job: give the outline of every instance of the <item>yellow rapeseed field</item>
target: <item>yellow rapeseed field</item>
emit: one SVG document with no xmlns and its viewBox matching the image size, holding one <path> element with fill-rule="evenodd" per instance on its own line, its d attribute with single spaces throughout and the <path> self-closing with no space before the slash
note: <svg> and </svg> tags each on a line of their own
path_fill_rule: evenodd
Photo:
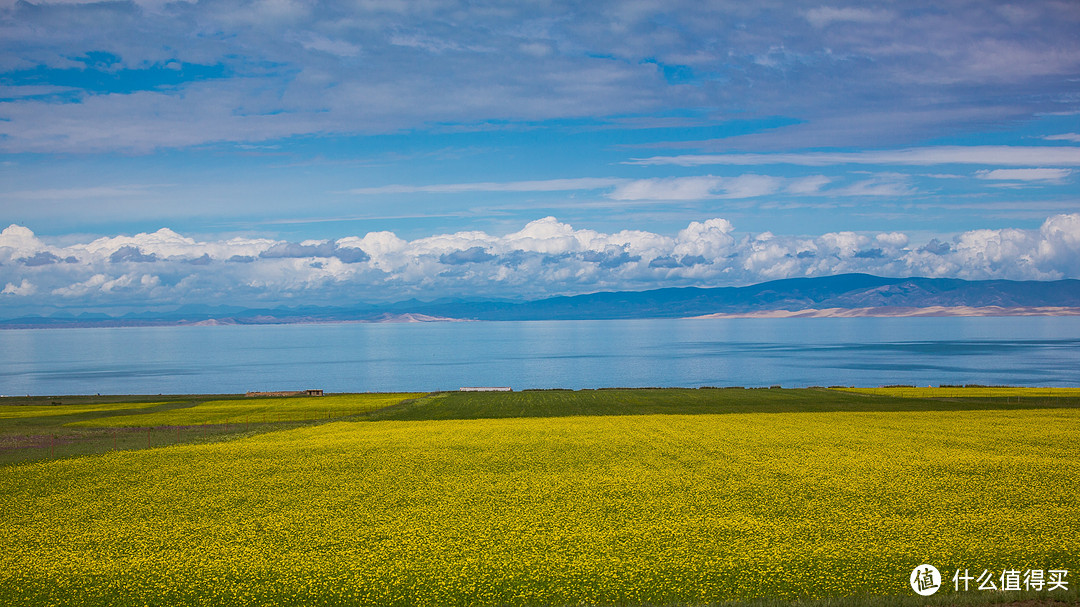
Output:
<svg viewBox="0 0 1080 607">
<path fill-rule="evenodd" d="M 401 402 L 407 399 L 421 397 L 424 393 L 372 393 L 332 395 L 317 397 L 258 398 L 205 401 L 192 406 L 151 413 L 103 418 L 70 423 L 74 427 L 142 427 L 175 425 L 260 423 L 310 421 L 365 413 Z"/>
<path fill-rule="evenodd" d="M 669 415 L 395 422 L 342 422 L 259 435 L 231 442 L 124 452 L 0 468 L 0 603 L 36 605 L 515 605 L 696 603 L 754 596 L 805 597 L 909 593 L 908 574 L 919 563 L 934 563 L 948 579 L 955 569 L 1068 569 L 1073 577 L 1080 561 L 1080 409 L 1045 410 Z"/>
</svg>

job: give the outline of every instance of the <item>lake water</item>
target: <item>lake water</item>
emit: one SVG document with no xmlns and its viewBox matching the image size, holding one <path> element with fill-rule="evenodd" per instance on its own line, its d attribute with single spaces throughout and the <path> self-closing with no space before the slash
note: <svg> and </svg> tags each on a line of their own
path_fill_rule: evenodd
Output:
<svg viewBox="0 0 1080 607">
<path fill-rule="evenodd" d="M 972 383 L 1053 386 L 1080 386 L 1080 317 L 1008 317 L 1000 318 L 678 319 L 389 324 L 356 324 L 0 330 L 0 394 L 238 393 L 247 391 L 321 388 L 331 392 L 437 390 L 479 385 L 525 388 L 586 388 L 628 386 L 781 386 L 914 384 L 928 385 Z"/>
</svg>

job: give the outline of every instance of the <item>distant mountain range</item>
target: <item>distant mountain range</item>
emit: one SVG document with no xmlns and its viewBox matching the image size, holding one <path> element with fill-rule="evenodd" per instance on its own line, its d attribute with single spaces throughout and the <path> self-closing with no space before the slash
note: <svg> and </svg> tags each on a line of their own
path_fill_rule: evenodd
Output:
<svg viewBox="0 0 1080 607">
<path fill-rule="evenodd" d="M 426 302 L 413 300 L 384 305 L 362 304 L 345 307 L 278 307 L 267 310 L 220 306 L 185 306 L 170 312 L 141 312 L 116 317 L 100 314 L 33 316 L 0 320 L 0 328 L 241 324 L 274 324 L 324 322 L 423 322 L 461 320 L 550 320 L 696 317 L 709 315 L 769 317 L 808 316 L 916 316 L 935 315 L 1080 314 L 1080 280 L 1036 281 L 986 280 L 982 281 L 930 278 L 886 278 L 862 274 L 847 274 L 828 277 L 784 279 L 743 287 L 694 288 L 667 288 L 635 292 L 605 292 L 573 296 L 561 296 L 525 302 L 449 299 Z"/>
</svg>

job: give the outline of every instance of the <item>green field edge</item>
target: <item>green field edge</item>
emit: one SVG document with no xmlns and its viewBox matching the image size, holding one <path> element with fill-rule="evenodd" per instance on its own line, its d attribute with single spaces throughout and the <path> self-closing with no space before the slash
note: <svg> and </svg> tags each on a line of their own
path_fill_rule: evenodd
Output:
<svg viewBox="0 0 1080 607">
<path fill-rule="evenodd" d="M 373 412 L 366 417 L 372 421 L 414 421 L 460 419 L 500 419 L 507 418 L 675 414 L 679 415 L 712 414 L 858 412 L 1021 410 L 1080 408 L 1080 393 L 1057 396 L 1020 397 L 1010 396 L 920 397 L 876 394 L 812 387 L 807 388 L 614 388 L 571 390 L 528 390 L 517 392 L 436 392 Z"/>
</svg>

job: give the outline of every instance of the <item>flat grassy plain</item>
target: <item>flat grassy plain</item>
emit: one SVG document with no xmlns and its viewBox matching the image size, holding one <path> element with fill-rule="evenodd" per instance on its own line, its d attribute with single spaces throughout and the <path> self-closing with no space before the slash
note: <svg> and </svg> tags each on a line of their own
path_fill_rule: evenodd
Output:
<svg viewBox="0 0 1080 607">
<path fill-rule="evenodd" d="M 219 441 L 80 456 L 0 467 L 0 604 L 143 605 L 690 605 L 745 601 L 752 605 L 989 604 L 1031 598 L 1078 602 L 1076 575 L 1080 558 L 1080 401 L 1063 395 L 1042 406 L 985 398 L 902 398 L 824 390 L 724 390 L 619 390 L 433 394 L 337 421 L 238 434 Z M 1068 569 L 1069 592 L 952 592 L 951 575 L 956 570 Z M 913 566 L 934 563 L 946 579 L 942 592 L 923 600 L 906 586 Z"/>
</svg>

